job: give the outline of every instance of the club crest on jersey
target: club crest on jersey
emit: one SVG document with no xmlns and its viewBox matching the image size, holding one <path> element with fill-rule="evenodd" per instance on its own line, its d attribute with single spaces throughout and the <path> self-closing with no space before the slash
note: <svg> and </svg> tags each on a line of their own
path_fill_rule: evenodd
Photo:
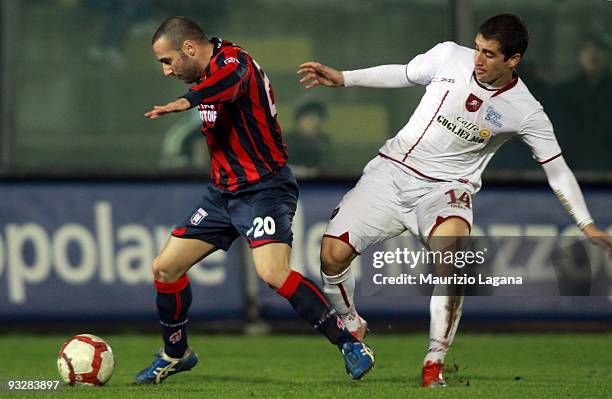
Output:
<svg viewBox="0 0 612 399">
<path fill-rule="evenodd" d="M 466 109 L 470 112 L 475 112 L 479 109 L 483 102 L 484 101 L 473 94 L 471 92 L 465 103 Z"/>
<path fill-rule="evenodd" d="M 194 225 L 199 225 L 201 222 L 208 214 L 203 208 L 199 208 L 190 219 L 190 222 Z"/>
</svg>

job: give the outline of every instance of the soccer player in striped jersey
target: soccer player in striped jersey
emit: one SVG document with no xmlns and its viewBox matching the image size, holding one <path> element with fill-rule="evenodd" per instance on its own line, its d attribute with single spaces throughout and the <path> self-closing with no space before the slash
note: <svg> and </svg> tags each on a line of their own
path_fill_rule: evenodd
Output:
<svg viewBox="0 0 612 399">
<path fill-rule="evenodd" d="M 303 63 L 298 70 L 307 89 L 317 86 L 346 87 L 353 86 L 391 88 L 421 85 L 428 88 L 405 127 L 381 147 L 379 155 L 367 165 L 357 185 L 347 193 L 332 214 L 321 248 L 322 275 L 324 292 L 347 326 L 356 336 L 363 337 L 367 326 L 356 310 L 353 298 L 355 283 L 350 267 L 351 261 L 368 246 L 408 231 L 421 238 L 427 247 L 435 251 L 447 248 L 461 248 L 471 229 L 473 195 L 480 189 L 482 172 L 500 145 L 514 137 L 519 137 L 530 149 L 535 160 L 542 165 L 550 186 L 588 239 L 612 255 L 612 238 L 593 223 L 576 179 L 563 158 L 551 124 L 539 102 L 533 97 L 515 71 L 527 47 L 529 34 L 522 21 L 515 15 L 501 14 L 487 20 L 479 27 L 474 50 L 449 42 L 441 43 L 403 65 L 386 65 L 354 71 L 339 71 L 316 62 Z M 461 316 L 463 300 L 462 292 L 436 288 L 430 302 L 430 340 L 422 370 L 422 386 L 437 387 L 446 385 L 441 373 L 446 353 L 451 345 Z M 443 265 L 442 269 L 452 272 L 453 265 Z"/>
<path fill-rule="evenodd" d="M 298 186 L 287 164 L 287 152 L 279 126 L 272 88 L 263 70 L 244 49 L 219 38 L 208 39 L 197 24 L 183 17 L 172 17 L 163 23 L 152 38 L 152 48 L 165 76 L 173 76 L 193 86 L 185 95 L 165 105 L 156 106 L 144 115 L 152 119 L 197 107 L 202 120 L 202 132 L 207 142 L 212 160 L 211 183 L 205 189 L 201 200 L 175 229 L 153 265 L 159 319 L 162 327 L 164 346 L 152 364 L 137 374 L 136 383 L 161 383 L 169 375 L 192 369 L 199 360 L 187 342 L 187 313 L 192 300 L 189 278 L 185 273 L 196 263 L 218 249 L 226 250 L 239 235 L 245 236 L 252 250 L 253 262 L 259 276 L 280 295 L 286 298 L 297 312 L 339 348 L 344 357 L 346 371 L 353 379 L 359 379 L 372 368 L 374 361 L 373 352 L 351 335 L 315 283 L 289 267 L 290 250 L 293 237 L 291 227 L 297 204 Z"/>
</svg>

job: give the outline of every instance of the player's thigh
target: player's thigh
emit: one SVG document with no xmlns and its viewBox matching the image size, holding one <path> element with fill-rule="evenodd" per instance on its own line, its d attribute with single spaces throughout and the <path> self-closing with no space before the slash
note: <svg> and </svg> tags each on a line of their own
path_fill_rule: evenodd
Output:
<svg viewBox="0 0 612 399">
<path fill-rule="evenodd" d="M 463 246 L 470 232 L 473 219 L 472 204 L 472 193 L 467 187 L 460 184 L 446 184 L 434 189 L 420 200 L 416 208 L 416 215 L 420 235 L 432 250 L 457 249 Z"/>
<path fill-rule="evenodd" d="M 291 248 L 288 244 L 275 242 L 253 248 L 252 253 L 253 263 L 260 278 L 269 285 L 277 289 L 281 287 L 291 272 L 289 263 Z"/>
<path fill-rule="evenodd" d="M 211 185 L 207 185 L 200 200 L 188 213 L 172 232 L 172 236 L 167 242 L 159 255 L 154 261 L 153 270 L 156 279 L 164 281 L 177 279 L 193 265 L 217 249 L 227 250 L 238 234 L 232 224 L 226 208 L 226 202 L 219 190 Z"/>
<path fill-rule="evenodd" d="M 153 266 L 154 275 L 157 280 L 164 281 L 174 281 L 184 274 L 193 265 L 218 249 L 214 244 L 197 239 L 181 238 L 171 236 L 164 246 L 158 257 L 155 258 Z"/>
<path fill-rule="evenodd" d="M 387 161 L 379 157 L 370 162 L 355 187 L 345 194 L 337 208 L 333 211 L 324 236 L 341 241 L 351 247 L 354 254 L 359 254 L 370 245 L 401 234 L 405 229 L 400 217 L 405 210 L 399 196 L 399 189 L 395 183 L 397 171 L 393 165 L 389 165 Z M 331 252 L 326 251 L 322 252 L 322 261 L 331 260 L 335 246 L 331 244 L 328 248 Z"/>
<path fill-rule="evenodd" d="M 297 184 L 293 182 L 288 182 L 277 187 L 269 188 L 253 193 L 241 196 L 230 201 L 229 211 L 233 225 L 240 234 L 245 236 L 250 247 L 254 249 L 274 243 L 285 244 L 290 247 L 293 240 L 292 223 L 297 208 L 298 194 Z"/>
<path fill-rule="evenodd" d="M 172 236 L 185 239 L 195 239 L 209 243 L 222 250 L 227 250 L 231 244 L 239 235 L 232 223 L 228 210 L 228 201 L 220 190 L 211 185 L 207 185 L 200 200 L 186 215 L 183 219 L 172 232 Z"/>
<path fill-rule="evenodd" d="M 290 273 L 289 260 L 290 251 L 293 239 L 292 222 L 297 208 L 298 188 L 290 170 L 284 170 L 271 181 L 266 182 L 266 187 L 257 191 L 243 193 L 228 201 L 228 209 L 232 224 L 237 231 L 246 238 L 249 245 L 252 250 L 253 261 L 258 274 L 266 283 L 276 288 L 280 287 Z"/>
<path fill-rule="evenodd" d="M 472 192 L 466 187 L 459 184 L 445 184 L 433 190 L 422 198 L 416 208 L 416 213 L 419 231 L 429 250 L 446 254 L 450 252 L 464 251 L 467 245 L 473 218 L 472 209 Z M 434 266 L 436 275 L 441 276 L 449 276 L 457 273 L 457 265 L 447 259 L 455 258 L 444 255 Z M 451 284 L 435 286 L 434 295 L 447 295 L 453 297 L 464 293 L 465 286 Z"/>
</svg>

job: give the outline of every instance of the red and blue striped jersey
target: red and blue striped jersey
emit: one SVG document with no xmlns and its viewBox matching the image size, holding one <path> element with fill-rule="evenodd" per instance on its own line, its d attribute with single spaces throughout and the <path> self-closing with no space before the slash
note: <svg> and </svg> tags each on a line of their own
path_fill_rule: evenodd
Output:
<svg viewBox="0 0 612 399">
<path fill-rule="evenodd" d="M 272 88 L 266 74 L 245 50 L 229 42 L 213 37 L 214 50 L 210 62 L 203 72 L 199 82 L 184 96 L 192 106 L 197 106 L 203 123 L 202 131 L 206 138 L 211 158 L 211 181 L 219 188 L 232 192 L 242 190 L 276 172 L 287 163 L 287 150 L 282 138 L 281 129 L 276 117 L 276 110 Z"/>
</svg>

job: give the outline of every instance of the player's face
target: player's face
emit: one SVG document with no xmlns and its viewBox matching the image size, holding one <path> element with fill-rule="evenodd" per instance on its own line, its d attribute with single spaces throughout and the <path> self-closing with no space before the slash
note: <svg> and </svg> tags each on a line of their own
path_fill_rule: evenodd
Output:
<svg viewBox="0 0 612 399">
<path fill-rule="evenodd" d="M 200 78 L 200 71 L 197 63 L 195 57 L 191 57 L 182 50 L 177 50 L 172 46 L 171 42 L 163 36 L 153 44 L 153 50 L 157 59 L 161 63 L 164 76 L 174 76 L 188 83 L 192 83 L 196 81 Z"/>
<path fill-rule="evenodd" d="M 485 39 L 482 35 L 478 34 L 475 40 L 474 67 L 474 71 L 477 78 L 480 82 L 486 83 L 496 87 L 502 86 L 511 80 L 513 71 L 520 59 L 520 55 L 516 54 L 504 61 L 505 56 L 502 52 L 501 45 L 498 40 L 494 39 L 489 40 Z"/>
</svg>

